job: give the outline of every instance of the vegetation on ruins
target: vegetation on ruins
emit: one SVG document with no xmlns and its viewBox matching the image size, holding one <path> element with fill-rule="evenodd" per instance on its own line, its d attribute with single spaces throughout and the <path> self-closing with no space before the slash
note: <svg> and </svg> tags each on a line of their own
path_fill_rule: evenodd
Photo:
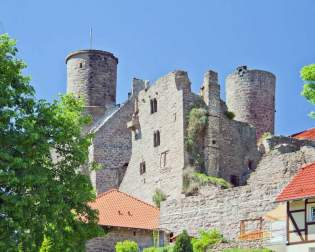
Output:
<svg viewBox="0 0 315 252">
<path fill-rule="evenodd" d="M 188 234 L 186 230 L 184 230 L 176 239 L 175 246 L 174 244 L 173 252 L 193 252 L 193 248 L 191 243 L 191 239 Z"/>
<path fill-rule="evenodd" d="M 311 64 L 306 66 L 305 66 L 301 69 L 300 74 L 303 81 L 305 81 L 301 95 L 302 94 L 311 104 L 315 104 L 315 64 Z M 310 117 L 315 118 L 315 112 L 313 111 L 309 113 L 309 115 Z"/>
<path fill-rule="evenodd" d="M 222 178 L 217 177 L 213 176 L 209 176 L 203 173 L 197 172 L 196 172 L 191 168 L 185 168 L 183 178 L 183 192 L 187 195 L 194 195 L 198 193 L 200 187 L 202 186 L 209 185 L 213 185 L 218 186 L 225 189 L 232 187 L 230 186 L 232 185 Z"/>
<path fill-rule="evenodd" d="M 90 118 L 82 115 L 84 102 L 70 95 L 61 97 L 60 101 L 47 102 L 43 100 L 36 100 L 34 90 L 30 83 L 30 78 L 23 75 L 22 71 L 26 66 L 24 62 L 16 57 L 17 53 L 16 43 L 7 35 L 0 35 L 0 185 L 0 211 L 1 215 L 0 226 L 0 251 L 21 251 L 25 252 L 40 251 L 84 251 L 85 241 L 103 233 L 97 224 L 97 212 L 89 207 L 88 203 L 96 198 L 88 177 L 78 172 L 79 168 L 86 163 L 88 156 L 88 148 L 92 140 L 92 135 L 81 135 L 81 128 L 90 122 Z M 53 152 L 59 159 L 52 159 Z"/>
<path fill-rule="evenodd" d="M 204 167 L 204 159 L 201 146 L 203 145 L 203 134 L 206 128 L 208 122 L 207 111 L 205 108 L 199 107 L 193 107 L 190 111 L 188 116 L 188 120 L 187 135 L 185 141 L 186 150 L 187 150 L 190 155 L 191 165 L 193 165 L 199 168 L 200 169 L 203 165 Z"/>
<path fill-rule="evenodd" d="M 165 193 L 161 190 L 160 189 L 156 189 L 152 197 L 152 201 L 153 201 L 156 207 L 160 208 L 160 206 L 161 202 L 166 200 L 167 197 L 166 197 Z"/>
<path fill-rule="evenodd" d="M 222 242 L 225 241 L 222 234 L 217 230 L 215 229 L 207 231 L 203 230 L 200 230 L 199 232 L 199 236 L 198 238 L 194 238 L 192 239 L 193 251 L 196 252 L 205 252 L 209 249 L 214 245 Z"/>
<path fill-rule="evenodd" d="M 115 251 L 118 252 L 138 252 L 139 250 L 138 244 L 134 241 L 126 240 L 122 242 L 117 242 L 115 246 Z"/>
<path fill-rule="evenodd" d="M 235 114 L 234 113 L 230 111 L 226 111 L 225 114 L 226 115 L 228 119 L 233 120 L 235 118 Z"/>
</svg>

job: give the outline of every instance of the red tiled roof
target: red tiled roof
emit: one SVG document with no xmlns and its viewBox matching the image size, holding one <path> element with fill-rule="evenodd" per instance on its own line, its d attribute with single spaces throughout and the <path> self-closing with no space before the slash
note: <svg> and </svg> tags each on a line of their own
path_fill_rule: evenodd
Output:
<svg viewBox="0 0 315 252">
<path fill-rule="evenodd" d="M 302 167 L 289 183 L 278 196 L 275 201 L 285 201 L 297 199 L 301 199 L 310 197 L 315 196 L 315 163 L 311 163 L 313 164 L 309 164 Z"/>
<path fill-rule="evenodd" d="M 135 198 L 125 193 L 121 192 L 116 189 L 113 189 L 101 194 L 97 196 L 96 200 L 89 205 L 94 209 L 97 209 L 99 212 L 99 220 L 98 224 L 104 226 L 125 227 L 130 228 L 134 228 L 145 229 L 150 230 L 157 229 L 159 225 L 159 217 L 160 213 L 159 209 L 153 206 Z"/>
<path fill-rule="evenodd" d="M 298 139 L 314 140 L 315 142 L 315 128 L 312 128 L 292 135 L 290 136 Z"/>
</svg>

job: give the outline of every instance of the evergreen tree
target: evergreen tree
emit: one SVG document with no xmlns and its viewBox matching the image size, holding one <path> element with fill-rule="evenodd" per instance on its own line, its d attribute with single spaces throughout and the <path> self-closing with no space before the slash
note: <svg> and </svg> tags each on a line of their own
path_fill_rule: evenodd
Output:
<svg viewBox="0 0 315 252">
<path fill-rule="evenodd" d="M 193 252 L 193 248 L 191 242 L 191 240 L 186 230 L 185 230 L 176 238 L 176 242 L 173 249 L 173 252 Z"/>
</svg>

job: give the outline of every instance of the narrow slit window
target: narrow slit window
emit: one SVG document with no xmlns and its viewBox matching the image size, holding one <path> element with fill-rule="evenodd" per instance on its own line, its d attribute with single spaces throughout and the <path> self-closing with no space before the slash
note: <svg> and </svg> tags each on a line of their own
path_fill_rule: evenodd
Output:
<svg viewBox="0 0 315 252">
<path fill-rule="evenodd" d="M 82 62 L 79 63 L 79 68 L 82 68 L 83 66 Z"/>
<path fill-rule="evenodd" d="M 154 132 L 154 140 L 153 138 L 154 142 L 154 147 L 156 147 L 160 145 L 160 134 L 159 130 L 158 130 Z"/>
<path fill-rule="evenodd" d="M 145 162 L 141 162 L 140 165 L 140 175 L 144 174 L 146 171 L 146 166 Z"/>
<path fill-rule="evenodd" d="M 152 115 L 154 113 L 157 112 L 157 99 L 155 98 L 153 99 L 151 99 L 150 102 L 150 110 Z"/>
</svg>

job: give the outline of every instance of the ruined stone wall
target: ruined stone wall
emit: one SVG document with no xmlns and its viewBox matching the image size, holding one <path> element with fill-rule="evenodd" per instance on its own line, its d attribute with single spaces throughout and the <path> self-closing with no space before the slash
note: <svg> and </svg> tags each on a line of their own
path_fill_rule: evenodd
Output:
<svg viewBox="0 0 315 252">
<path fill-rule="evenodd" d="M 110 231 L 105 237 L 100 237 L 94 238 L 90 240 L 86 243 L 86 252 L 115 252 L 115 244 L 120 241 L 129 240 L 137 242 L 140 249 L 141 250 L 146 247 L 150 247 L 153 246 L 153 238 L 152 231 L 148 230 L 131 229 L 121 228 L 117 229 L 115 228 Z"/>
<path fill-rule="evenodd" d="M 246 122 L 252 125 L 256 128 L 257 140 L 265 132 L 274 133 L 275 109 L 275 77 L 272 73 L 264 71 L 247 69 L 248 67 L 244 66 L 238 68 L 226 78 L 226 99 L 229 110 L 236 114 L 235 120 Z"/>
<path fill-rule="evenodd" d="M 221 127 L 220 132 L 220 160 L 219 158 L 220 167 L 219 176 L 230 182 L 231 175 L 238 176 L 240 184 L 244 184 L 248 173 L 255 168 L 260 157 L 256 144 L 256 132 L 254 128 L 246 123 L 241 122 L 229 119 L 224 113 L 222 113 L 220 123 Z"/>
<path fill-rule="evenodd" d="M 170 198 L 178 197 L 181 193 L 182 187 L 182 176 L 184 165 L 184 122 L 185 118 L 184 113 L 184 101 L 186 96 L 190 94 L 190 82 L 185 72 L 179 71 L 175 71 L 157 80 L 155 84 L 140 92 L 138 98 L 138 121 L 139 119 L 138 139 L 136 139 L 134 131 L 132 138 L 132 155 L 126 173 L 120 186 L 120 190 L 128 193 L 138 198 L 147 202 L 152 202 L 152 197 L 156 189 L 160 189 Z M 154 132 L 158 130 L 160 133 L 160 145 L 155 147 L 153 144 Z M 157 99 L 157 112 L 151 114 L 150 107 L 150 99 Z M 140 163 L 145 161 L 145 172 L 140 175 Z"/>
<path fill-rule="evenodd" d="M 127 127 L 127 123 L 130 119 L 134 110 L 134 100 L 132 96 L 128 101 L 117 110 L 113 110 L 111 114 L 107 115 L 95 125 L 97 128 L 92 130 L 95 131 L 95 136 L 91 149 L 92 155 L 91 153 L 90 161 L 94 161 L 101 165 L 102 169 L 97 171 L 93 171 L 91 174 L 92 183 L 96 188 L 97 193 L 103 192 L 111 188 L 118 188 L 127 167 L 131 154 L 131 133 Z"/>
<path fill-rule="evenodd" d="M 273 148 L 269 152 L 265 153 L 258 166 L 255 172 L 253 172 L 248 180 L 248 185 L 229 189 L 220 189 L 212 187 L 202 189 L 200 195 L 188 197 L 176 200 L 168 200 L 161 203 L 160 227 L 170 230 L 176 234 L 180 232 L 184 229 L 188 230 L 191 235 L 197 235 L 200 228 L 208 229 L 215 228 L 220 230 L 227 239 L 234 239 L 238 237 L 239 231 L 240 220 L 251 218 L 258 218 L 263 216 L 278 204 L 274 202 L 275 198 L 301 166 L 306 163 L 310 163 L 315 161 L 315 144 L 305 141 L 296 142 L 295 148 L 288 148 L 288 144 L 291 140 L 287 138 L 281 138 L 281 141 L 276 138 L 277 144 L 273 146 L 273 139 L 270 139 L 264 143 L 267 150 L 271 145 Z M 265 229 L 269 222 L 264 222 Z"/>
</svg>

